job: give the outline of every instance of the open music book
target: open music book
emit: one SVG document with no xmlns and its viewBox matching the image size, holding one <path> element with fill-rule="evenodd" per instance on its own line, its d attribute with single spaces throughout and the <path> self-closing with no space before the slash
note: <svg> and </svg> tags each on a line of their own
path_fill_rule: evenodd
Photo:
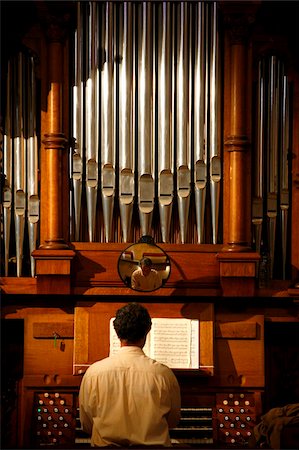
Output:
<svg viewBox="0 0 299 450">
<path fill-rule="evenodd" d="M 153 359 L 166 365 L 171 368 L 186 369 L 199 369 L 199 321 L 185 318 L 152 318 L 152 327 L 147 336 L 146 342 L 143 350 L 145 354 Z M 110 355 L 116 354 L 120 347 L 120 343 L 113 326 L 114 317 L 110 321 Z"/>
</svg>

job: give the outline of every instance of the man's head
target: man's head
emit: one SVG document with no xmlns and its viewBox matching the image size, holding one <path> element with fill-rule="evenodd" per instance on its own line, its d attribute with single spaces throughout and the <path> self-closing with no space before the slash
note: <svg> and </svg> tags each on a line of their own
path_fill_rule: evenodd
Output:
<svg viewBox="0 0 299 450">
<path fill-rule="evenodd" d="M 115 319 L 113 323 L 114 328 L 119 339 L 127 344 L 132 344 L 137 343 L 143 340 L 145 341 L 146 336 L 149 331 L 151 327 L 151 318 L 146 308 L 141 305 L 137 303 L 129 303 L 117 311 Z"/>
<path fill-rule="evenodd" d="M 148 276 L 151 271 L 152 265 L 152 260 L 149 258 L 142 258 L 140 261 L 140 266 L 142 270 L 144 276 Z"/>
</svg>

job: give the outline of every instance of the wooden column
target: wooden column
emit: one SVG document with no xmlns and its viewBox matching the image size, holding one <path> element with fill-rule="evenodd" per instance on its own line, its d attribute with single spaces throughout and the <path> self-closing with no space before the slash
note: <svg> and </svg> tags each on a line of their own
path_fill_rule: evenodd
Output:
<svg viewBox="0 0 299 450">
<path fill-rule="evenodd" d="M 47 25 L 48 48 L 48 89 L 46 123 L 46 128 L 42 142 L 44 146 L 45 156 L 45 174 L 46 179 L 43 180 L 46 185 L 47 208 L 41 216 L 46 234 L 45 242 L 41 246 L 41 248 L 50 250 L 67 249 L 69 248 L 64 239 L 62 226 L 63 220 L 63 193 L 62 179 L 68 179 L 68 174 L 63 172 L 63 153 L 67 151 L 66 146 L 67 140 L 64 134 L 62 125 L 63 117 L 62 111 L 63 93 L 63 44 L 65 37 L 65 33 L 64 24 L 59 23 L 56 17 L 51 16 L 48 20 L 51 22 Z"/>
<path fill-rule="evenodd" d="M 67 129 L 63 112 L 63 103 L 67 97 L 64 92 L 65 41 L 67 37 L 69 15 L 66 11 L 65 3 L 49 2 L 48 4 L 43 3 L 38 7 L 41 15 L 41 22 L 46 32 L 47 39 L 46 52 L 47 60 L 46 69 L 43 73 L 46 87 L 43 91 L 46 107 L 43 111 L 41 128 L 42 136 L 42 148 L 41 181 L 42 185 L 41 208 L 41 217 L 42 243 L 38 250 L 34 251 L 32 255 L 35 259 L 36 263 L 37 293 L 50 294 L 56 293 L 70 294 L 72 289 L 71 284 L 72 263 L 75 253 L 67 244 L 63 224 L 64 216 L 68 214 L 68 203 L 65 193 L 69 189 L 66 181 L 69 177 L 67 165 L 65 164 L 67 148 L 67 139 L 64 133 L 64 128 Z"/>
<path fill-rule="evenodd" d="M 226 219 L 224 223 L 224 240 L 225 244 L 224 251 L 247 252 L 251 250 L 250 244 L 251 240 L 250 232 L 251 222 L 251 162 L 250 153 L 251 147 L 250 136 L 251 132 L 250 125 L 251 103 L 251 66 L 248 34 L 249 36 L 249 24 L 253 20 L 253 16 L 238 5 L 224 3 L 222 7 L 224 14 L 226 37 L 225 67 L 226 79 L 225 126 L 225 132 L 224 141 L 226 170 L 224 174 L 225 191 L 225 209 Z"/>
<path fill-rule="evenodd" d="M 249 26 L 254 20 L 254 15 L 257 5 L 248 4 L 247 8 L 237 2 L 222 2 L 221 8 L 224 16 L 225 32 L 224 87 L 224 205 L 224 215 L 223 222 L 224 246 L 218 256 L 220 267 L 220 282 L 223 296 L 254 296 L 256 292 L 256 281 L 257 263 L 260 257 L 251 249 L 251 141 L 251 116 L 252 112 L 251 93 L 251 74 L 252 70 L 251 55 L 251 47 L 249 37 Z"/>
</svg>

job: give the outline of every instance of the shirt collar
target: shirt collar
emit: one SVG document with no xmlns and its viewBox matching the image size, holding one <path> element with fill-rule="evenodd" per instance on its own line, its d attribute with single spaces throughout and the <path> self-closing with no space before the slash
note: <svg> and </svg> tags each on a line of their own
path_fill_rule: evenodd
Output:
<svg viewBox="0 0 299 450">
<path fill-rule="evenodd" d="M 123 353 L 135 353 L 144 354 L 143 350 L 140 347 L 136 346 L 122 346 L 119 351 Z"/>
</svg>

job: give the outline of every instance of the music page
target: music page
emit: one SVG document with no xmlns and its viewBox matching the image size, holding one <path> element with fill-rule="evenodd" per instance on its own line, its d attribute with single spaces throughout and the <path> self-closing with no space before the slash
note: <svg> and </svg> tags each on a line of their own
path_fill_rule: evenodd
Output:
<svg viewBox="0 0 299 450">
<path fill-rule="evenodd" d="M 184 369 L 188 368 L 199 369 L 199 321 L 195 320 L 180 318 L 152 318 L 152 327 L 147 337 L 146 343 L 143 350 L 146 355 L 166 365 L 171 368 L 180 368 Z M 110 355 L 115 354 L 120 347 L 120 343 L 113 326 L 114 317 L 110 321 Z"/>
</svg>

